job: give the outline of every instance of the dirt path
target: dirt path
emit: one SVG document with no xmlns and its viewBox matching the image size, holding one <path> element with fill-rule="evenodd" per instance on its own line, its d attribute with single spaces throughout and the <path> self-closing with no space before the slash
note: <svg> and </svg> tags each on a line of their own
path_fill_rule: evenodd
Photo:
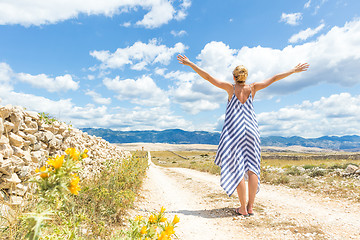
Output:
<svg viewBox="0 0 360 240">
<path fill-rule="evenodd" d="M 185 240 L 200 239 L 208 240 L 213 239 L 229 240 L 234 239 L 360 239 L 360 204 L 344 201 L 342 202 L 302 191 L 279 186 L 275 186 L 263 184 L 256 200 L 256 215 L 248 218 L 238 217 L 233 214 L 233 209 L 238 206 L 238 199 L 234 196 L 229 199 L 219 185 L 219 176 L 217 176 L 188 169 L 178 168 L 165 168 L 156 166 L 151 161 L 140 197 L 132 214 L 148 215 L 150 211 L 159 210 L 161 206 L 166 206 L 168 218 L 172 218 L 176 214 L 181 218 L 176 231 L 178 237 Z"/>
</svg>

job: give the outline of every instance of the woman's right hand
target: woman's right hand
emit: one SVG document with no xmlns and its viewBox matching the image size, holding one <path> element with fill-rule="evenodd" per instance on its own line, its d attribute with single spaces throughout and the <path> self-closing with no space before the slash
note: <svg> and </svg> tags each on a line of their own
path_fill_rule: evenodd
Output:
<svg viewBox="0 0 360 240">
<path fill-rule="evenodd" d="M 191 61 L 184 55 L 179 54 L 177 57 L 177 58 L 179 62 L 180 63 L 184 65 L 185 65 L 189 66 L 191 63 Z"/>
<path fill-rule="evenodd" d="M 301 64 L 299 63 L 298 65 L 293 68 L 294 73 L 298 73 L 300 72 L 307 71 L 308 67 L 309 69 L 309 64 L 307 63 Z"/>
</svg>

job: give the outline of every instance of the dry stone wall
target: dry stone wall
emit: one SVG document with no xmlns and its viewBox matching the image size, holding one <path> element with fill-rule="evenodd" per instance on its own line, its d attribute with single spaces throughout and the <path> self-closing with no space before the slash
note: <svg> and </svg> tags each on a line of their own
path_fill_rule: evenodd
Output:
<svg viewBox="0 0 360 240">
<path fill-rule="evenodd" d="M 8 105 L 6 106 L 0 106 L 0 201 L 4 200 L 14 205 L 21 204 L 23 197 L 29 189 L 29 185 L 26 181 L 33 174 L 35 169 L 46 163 L 48 157 L 52 156 L 65 154 L 65 150 L 70 147 L 74 147 L 81 151 L 88 149 L 88 158 L 83 159 L 82 165 L 82 171 L 79 173 L 80 177 L 90 177 L 100 172 L 102 163 L 109 159 L 113 159 L 119 161 L 131 153 L 125 152 L 114 145 L 99 137 L 91 136 L 73 127 L 57 121 L 48 124 L 38 113 L 31 111 L 26 111 L 21 107 Z"/>
</svg>

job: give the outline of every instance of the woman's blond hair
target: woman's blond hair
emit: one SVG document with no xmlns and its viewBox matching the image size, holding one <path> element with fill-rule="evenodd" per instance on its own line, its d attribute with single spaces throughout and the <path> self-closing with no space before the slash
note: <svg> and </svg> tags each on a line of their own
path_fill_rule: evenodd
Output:
<svg viewBox="0 0 360 240">
<path fill-rule="evenodd" d="M 236 67 L 233 71 L 233 76 L 235 77 L 235 81 L 241 83 L 245 83 L 246 80 L 248 76 L 248 71 L 246 67 L 242 65 L 240 65 Z"/>
</svg>

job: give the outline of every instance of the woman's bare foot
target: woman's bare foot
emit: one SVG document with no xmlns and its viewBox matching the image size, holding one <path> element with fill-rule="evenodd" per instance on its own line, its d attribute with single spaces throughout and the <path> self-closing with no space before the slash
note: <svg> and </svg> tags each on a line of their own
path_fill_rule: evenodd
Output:
<svg viewBox="0 0 360 240">
<path fill-rule="evenodd" d="M 244 207 L 240 207 L 235 209 L 235 212 L 237 215 L 241 215 L 246 217 L 249 216 L 248 213 Z"/>
<path fill-rule="evenodd" d="M 253 208 L 253 206 L 247 205 L 247 213 L 250 215 L 254 215 Z"/>
</svg>

